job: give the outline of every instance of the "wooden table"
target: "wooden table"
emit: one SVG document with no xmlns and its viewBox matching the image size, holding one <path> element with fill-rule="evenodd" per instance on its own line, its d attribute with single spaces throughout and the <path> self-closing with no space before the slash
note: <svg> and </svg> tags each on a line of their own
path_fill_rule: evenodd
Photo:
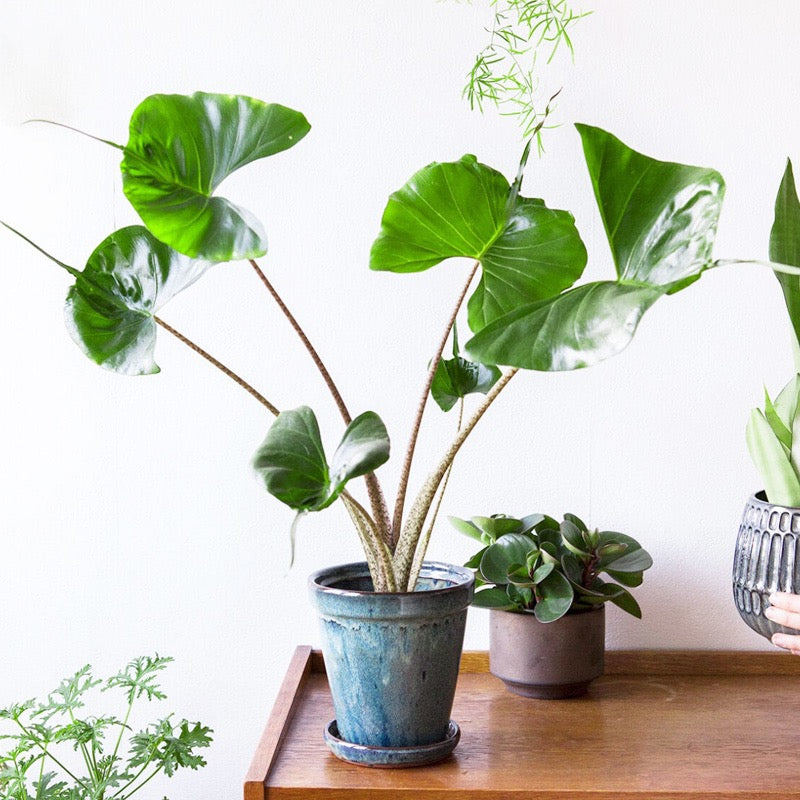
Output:
<svg viewBox="0 0 800 800">
<path fill-rule="evenodd" d="M 353 766 L 337 760 L 328 751 L 322 737 L 323 726 L 334 716 L 321 655 L 307 647 L 298 647 L 244 783 L 244 800 L 369 800 L 575 800 L 580 797 L 595 800 L 688 800 L 781 800 L 800 799 L 800 659 L 783 653 L 696 651 L 608 651 L 605 675 L 593 684 L 585 697 L 560 701 L 529 700 L 507 692 L 501 682 L 489 674 L 487 653 L 465 653 L 452 715 L 462 730 L 461 741 L 450 759 L 429 767 L 399 770 L 381 770 Z"/>
</svg>

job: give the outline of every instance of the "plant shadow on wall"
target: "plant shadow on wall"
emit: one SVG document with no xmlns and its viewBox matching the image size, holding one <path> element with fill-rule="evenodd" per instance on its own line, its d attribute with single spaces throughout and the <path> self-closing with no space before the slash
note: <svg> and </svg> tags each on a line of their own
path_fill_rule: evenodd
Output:
<svg viewBox="0 0 800 800">
<path fill-rule="evenodd" d="M 268 491 L 300 515 L 342 502 L 351 518 L 367 559 L 363 575 L 317 574 L 311 584 L 316 604 L 331 613 L 326 595 L 357 594 L 370 604 L 370 595 L 424 594 L 428 603 L 441 598 L 449 612 L 425 611 L 440 619 L 443 643 L 415 648 L 422 660 L 414 674 L 442 681 L 438 709 L 425 732 L 394 731 L 398 694 L 408 697 L 413 681 L 389 654 L 407 652 L 407 643 L 369 642 L 381 659 L 343 660 L 345 665 L 378 663 L 394 701 L 378 698 L 367 706 L 379 708 L 369 725 L 346 727 L 346 702 L 338 702 L 333 654 L 366 642 L 362 620 L 375 612 L 346 610 L 353 641 L 323 641 L 339 724 L 330 742 L 402 747 L 455 746 L 457 731 L 450 728 L 449 715 L 472 580 L 469 570 L 422 565 L 440 499 L 458 451 L 484 414 L 520 369 L 550 371 L 582 369 L 620 352 L 631 341 L 641 317 L 657 300 L 688 287 L 713 265 L 711 253 L 724 191 L 723 178 L 714 170 L 655 160 L 635 151 L 603 129 L 577 125 L 592 186 L 616 267 L 615 277 L 577 285 L 588 257 L 572 215 L 522 193 L 523 175 L 531 141 L 525 146 L 517 176 L 511 181 L 472 155 L 423 167 L 389 198 L 369 258 L 370 269 L 398 273 L 422 272 L 454 257 L 469 259 L 464 284 L 447 318 L 425 375 L 391 513 L 375 471 L 389 458 L 389 438 L 382 420 L 371 410 L 353 416 L 320 356 L 257 260 L 267 252 L 264 231 L 255 216 L 215 192 L 227 175 L 248 164 L 294 147 L 311 127 L 300 111 L 242 96 L 197 93 L 191 96 L 152 95 L 134 109 L 127 145 L 100 140 L 120 151 L 124 193 L 145 224 L 119 229 L 99 244 L 81 270 L 49 256 L 75 280 L 67 295 L 65 317 L 71 337 L 92 361 L 124 375 L 146 375 L 159 371 L 153 356 L 159 326 L 225 373 L 276 417 L 253 461 Z M 329 461 L 314 411 L 305 406 L 281 411 L 266 396 L 164 320 L 161 314 L 170 299 L 202 277 L 215 263 L 248 260 L 256 278 L 300 338 L 327 385 L 346 427 Z M 418 434 L 430 393 L 444 409 L 460 408 L 458 431 L 406 510 L 406 493 Z M 376 676 L 342 668 L 344 680 L 374 686 Z M 472 334 L 462 351 L 455 332 L 460 312 Z M 363 475 L 367 498 L 358 499 L 347 484 Z M 416 723 L 427 701 L 403 703 Z M 464 399 L 473 393 L 481 396 L 471 413 L 464 414 Z M 418 754 L 421 761 L 446 754 L 447 748 Z M 442 359 L 452 335 L 453 357 Z"/>
</svg>

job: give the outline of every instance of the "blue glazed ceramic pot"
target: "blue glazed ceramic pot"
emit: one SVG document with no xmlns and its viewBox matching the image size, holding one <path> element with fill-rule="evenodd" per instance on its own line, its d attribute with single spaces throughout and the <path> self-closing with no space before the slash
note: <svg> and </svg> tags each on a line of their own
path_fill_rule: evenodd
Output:
<svg viewBox="0 0 800 800">
<path fill-rule="evenodd" d="M 374 593 L 366 562 L 323 569 L 309 577 L 310 595 L 320 615 L 323 655 L 334 705 L 339 739 L 349 743 L 384 748 L 424 748 L 453 739 L 450 718 L 462 648 L 467 610 L 473 596 L 474 576 L 470 569 L 430 561 L 423 566 L 417 591 L 409 593 Z"/>
</svg>

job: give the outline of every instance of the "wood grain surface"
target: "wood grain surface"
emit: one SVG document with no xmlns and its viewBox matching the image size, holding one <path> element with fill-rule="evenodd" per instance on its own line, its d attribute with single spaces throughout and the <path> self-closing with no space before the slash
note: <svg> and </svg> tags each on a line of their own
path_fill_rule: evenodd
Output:
<svg viewBox="0 0 800 800">
<path fill-rule="evenodd" d="M 348 765 L 329 754 L 321 734 L 333 711 L 321 657 L 307 648 L 298 648 L 245 784 L 245 800 L 284 798 L 311 800 L 439 800 L 471 797 L 477 800 L 689 800 L 800 800 L 800 659 L 779 653 L 686 651 L 609 651 L 606 674 L 593 683 L 586 697 L 560 701 L 531 700 L 508 693 L 501 682 L 489 674 L 486 653 L 465 653 L 453 713 L 463 735 L 454 755 L 435 766 L 403 770 L 378 770 Z"/>
</svg>

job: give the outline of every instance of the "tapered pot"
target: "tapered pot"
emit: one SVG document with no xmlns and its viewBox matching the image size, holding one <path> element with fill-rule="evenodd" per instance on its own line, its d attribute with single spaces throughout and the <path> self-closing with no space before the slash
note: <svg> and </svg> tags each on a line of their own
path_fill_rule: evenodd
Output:
<svg viewBox="0 0 800 800">
<path fill-rule="evenodd" d="M 592 680 L 603 674 L 605 645 L 605 606 L 600 606 L 592 610 L 568 614 L 553 622 L 541 623 L 532 612 L 517 612 L 494 610 L 490 611 L 490 671 L 502 680 L 510 691 L 527 697 L 543 699 L 560 699 L 579 696 L 586 692 Z"/>
<path fill-rule="evenodd" d="M 742 619 L 755 631 L 768 638 L 777 632 L 797 633 L 767 619 L 764 615 L 770 593 L 777 591 L 800 593 L 800 554 L 798 550 L 798 538 L 800 534 L 800 508 L 781 506 L 769 503 L 764 492 L 760 491 L 751 496 L 746 503 L 738 533 L 733 565 L 733 589 L 734 601 Z"/>
<path fill-rule="evenodd" d="M 309 592 L 319 614 L 323 653 L 336 716 L 326 730 L 326 740 L 334 754 L 348 761 L 373 766 L 410 766 L 437 761 L 449 754 L 458 742 L 459 728 L 450 718 L 462 649 L 467 610 L 473 596 L 474 580 L 472 570 L 430 561 L 423 566 L 415 593 L 374 593 L 366 563 L 351 564 L 325 569 L 309 577 Z"/>
</svg>

